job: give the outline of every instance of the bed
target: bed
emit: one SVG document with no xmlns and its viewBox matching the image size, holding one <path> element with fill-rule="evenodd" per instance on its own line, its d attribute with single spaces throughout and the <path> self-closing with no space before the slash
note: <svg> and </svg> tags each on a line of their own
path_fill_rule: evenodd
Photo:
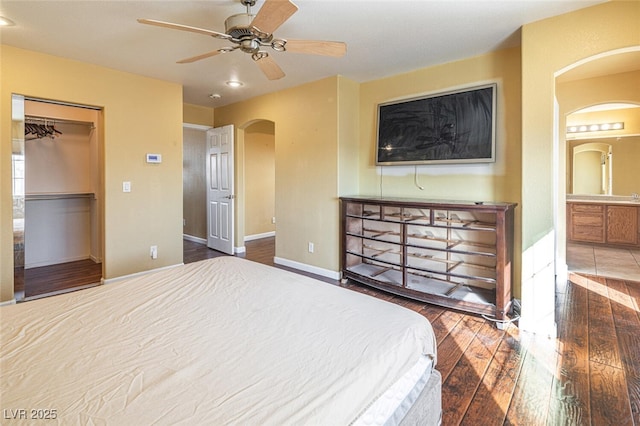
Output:
<svg viewBox="0 0 640 426">
<path fill-rule="evenodd" d="M 4 419 L 19 424 L 46 417 L 60 424 L 123 424 L 307 425 L 439 424 L 441 412 L 441 378 L 436 368 L 436 342 L 429 322 L 421 315 L 388 302 L 304 276 L 235 257 L 221 257 L 157 271 L 94 288 L 0 308 L 1 332 L 1 407 Z"/>
</svg>

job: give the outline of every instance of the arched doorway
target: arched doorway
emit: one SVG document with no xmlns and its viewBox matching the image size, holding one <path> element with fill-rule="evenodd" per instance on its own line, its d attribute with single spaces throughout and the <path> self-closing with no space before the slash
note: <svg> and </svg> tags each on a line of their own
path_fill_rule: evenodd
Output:
<svg viewBox="0 0 640 426">
<path fill-rule="evenodd" d="M 580 143 L 591 143 L 612 145 L 615 152 L 617 141 L 626 132 L 617 130 L 573 132 L 569 129 L 577 124 L 610 123 L 622 121 L 629 115 L 640 117 L 640 94 L 637 88 L 637 80 L 640 76 L 640 46 L 636 46 L 602 53 L 567 66 L 556 73 L 555 88 L 557 105 L 556 126 L 556 148 L 557 166 L 553 169 L 557 186 L 555 192 L 556 206 L 554 210 L 556 226 L 556 263 L 558 282 L 565 282 L 568 274 L 567 257 L 567 218 L 566 199 L 574 193 L 574 175 L 573 148 Z M 628 179 L 615 177 L 617 164 L 613 163 L 612 182 L 618 181 L 622 184 Z M 615 185 L 607 195 L 619 195 L 615 192 L 623 191 L 622 187 L 616 191 Z M 628 157 L 617 152 L 616 159 Z M 637 123 L 640 118 L 634 118 Z"/>
<path fill-rule="evenodd" d="M 260 240 L 266 238 L 274 238 L 276 234 L 275 197 L 275 122 L 268 120 L 259 119 L 250 121 L 239 127 L 237 133 L 237 148 L 236 161 L 238 190 L 237 217 L 237 232 L 238 244 L 243 246 L 246 241 Z"/>
</svg>

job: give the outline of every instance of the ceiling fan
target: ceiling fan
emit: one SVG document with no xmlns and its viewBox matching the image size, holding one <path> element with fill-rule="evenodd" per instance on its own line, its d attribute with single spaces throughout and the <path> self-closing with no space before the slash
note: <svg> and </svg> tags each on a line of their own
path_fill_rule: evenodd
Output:
<svg viewBox="0 0 640 426">
<path fill-rule="evenodd" d="M 274 38 L 273 32 L 278 28 L 298 10 L 297 6 L 289 0 L 266 0 L 256 15 L 252 15 L 251 7 L 255 5 L 256 0 L 239 0 L 246 8 L 246 13 L 232 15 L 225 20 L 225 33 L 178 24 L 150 19 L 138 19 L 139 23 L 202 34 L 232 42 L 234 46 L 225 47 L 178 61 L 179 64 L 189 63 L 239 49 L 244 52 L 249 53 L 269 80 L 276 80 L 285 76 L 283 71 L 264 48 L 270 48 L 278 52 L 287 52 L 311 54 L 338 57 L 343 56 L 346 52 L 346 44 L 342 42 L 306 40 L 293 40 Z"/>
</svg>

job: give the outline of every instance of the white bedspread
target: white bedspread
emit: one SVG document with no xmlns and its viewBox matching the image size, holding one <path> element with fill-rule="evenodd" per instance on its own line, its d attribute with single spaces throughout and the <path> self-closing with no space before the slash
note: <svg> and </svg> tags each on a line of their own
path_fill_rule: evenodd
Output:
<svg viewBox="0 0 640 426">
<path fill-rule="evenodd" d="M 24 408 L 28 424 L 33 410 L 55 410 L 56 421 L 62 424 L 142 424 L 347 425 L 424 354 L 435 356 L 436 345 L 429 322 L 417 313 L 377 299 L 296 274 L 233 257 L 223 257 L 177 267 L 86 290 L 0 308 L 1 334 L 0 408 L 6 416 Z"/>
</svg>

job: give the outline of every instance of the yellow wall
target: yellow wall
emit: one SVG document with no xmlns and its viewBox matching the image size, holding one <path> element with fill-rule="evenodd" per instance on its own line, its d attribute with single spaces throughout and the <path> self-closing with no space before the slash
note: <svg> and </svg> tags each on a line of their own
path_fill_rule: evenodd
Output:
<svg viewBox="0 0 640 426">
<path fill-rule="evenodd" d="M 522 31 L 522 180 L 522 243 L 523 247 L 522 274 L 523 325 L 525 329 L 538 330 L 554 328 L 554 278 L 556 271 L 556 235 L 553 224 L 563 227 L 565 188 L 564 175 L 565 147 L 554 135 L 563 121 L 554 113 L 555 85 L 555 76 L 579 61 L 618 49 L 633 48 L 640 46 L 640 2 L 630 1 L 611 1 L 571 13 L 524 25 Z M 556 182 L 554 172 L 555 160 L 559 163 L 562 170 Z M 563 252 L 564 242 L 560 240 L 558 253 Z M 558 218 L 554 213 L 555 204 L 559 212 Z M 558 186 L 557 194 L 554 198 L 554 186 Z"/>
<path fill-rule="evenodd" d="M 613 102 L 640 103 L 640 71 L 630 71 L 566 82 L 558 83 L 556 87 L 556 96 L 561 107 L 563 115 L 571 114 L 577 110 L 594 105 Z"/>
<path fill-rule="evenodd" d="M 175 264 L 182 263 L 182 90 L 180 85 L 2 45 L 1 49 L 0 106 L 2 112 L 0 153 L 1 169 L 0 197 L 2 202 L 0 253 L 1 269 L 0 300 L 4 301 L 13 299 L 13 262 L 11 197 L 11 94 L 15 93 L 29 96 L 104 107 L 104 183 L 105 189 L 104 224 L 104 270 L 106 279 Z M 160 153 L 163 157 L 162 165 L 145 164 L 145 153 Z M 159 245 L 159 258 L 152 261 L 149 255 L 149 245 Z M 122 193 L 122 182 L 127 180 L 132 182 L 132 193 Z"/>
<path fill-rule="evenodd" d="M 215 127 L 234 123 L 236 130 L 236 177 L 243 176 L 244 150 L 244 129 L 256 120 L 268 120 L 275 123 L 275 205 L 277 222 L 276 257 L 336 272 L 339 267 L 339 226 L 337 193 L 338 189 L 338 116 L 338 82 L 342 77 L 333 77 L 216 109 L 215 116 Z M 240 226 L 244 219 L 238 219 L 236 247 L 241 245 L 246 231 Z M 308 253 L 308 242 L 313 242 L 315 246 L 314 253 Z M 243 181 L 237 177 L 238 190 L 243 191 Z M 245 207 L 238 202 L 235 207 L 240 210 Z"/>
<path fill-rule="evenodd" d="M 213 108 L 185 103 L 183 105 L 183 122 L 186 123 L 202 125 L 209 126 L 213 127 L 214 119 L 214 110 Z"/>
<path fill-rule="evenodd" d="M 338 130 L 337 141 L 339 153 L 338 158 L 338 192 L 340 196 L 358 195 L 359 191 L 359 139 L 360 117 L 359 106 L 360 88 L 360 84 L 345 78 L 338 79 Z"/>
<path fill-rule="evenodd" d="M 392 196 L 519 202 L 520 181 L 520 50 L 514 48 L 464 60 L 445 64 L 362 84 L 360 91 L 360 189 L 365 194 Z M 497 81 L 496 163 L 456 165 L 452 164 L 417 166 L 418 182 L 426 189 L 420 190 L 415 184 L 415 166 L 375 166 L 377 104 L 404 98 L 436 93 L 462 87 L 467 87 Z"/>
<path fill-rule="evenodd" d="M 246 236 L 251 236 L 274 232 L 276 228 L 272 221 L 275 216 L 275 143 L 273 123 L 265 121 L 261 121 L 249 126 L 245 132 L 245 190 L 245 230 Z"/>
<path fill-rule="evenodd" d="M 520 121 L 521 100 L 520 95 L 520 49 L 512 48 L 460 61 L 449 63 L 362 84 L 360 91 L 360 135 L 359 176 L 361 193 L 369 195 L 460 200 L 500 201 L 520 203 L 520 169 L 521 165 L 520 136 L 521 132 Z M 497 81 L 496 162 L 492 163 L 457 165 L 452 164 L 417 166 L 375 166 L 377 104 L 384 102 L 481 84 Z M 516 211 L 516 249 L 514 285 L 514 295 L 519 296 L 518 256 L 519 234 L 519 207 Z M 425 190 L 420 190 L 416 184 L 416 177 L 419 184 Z"/>
</svg>

